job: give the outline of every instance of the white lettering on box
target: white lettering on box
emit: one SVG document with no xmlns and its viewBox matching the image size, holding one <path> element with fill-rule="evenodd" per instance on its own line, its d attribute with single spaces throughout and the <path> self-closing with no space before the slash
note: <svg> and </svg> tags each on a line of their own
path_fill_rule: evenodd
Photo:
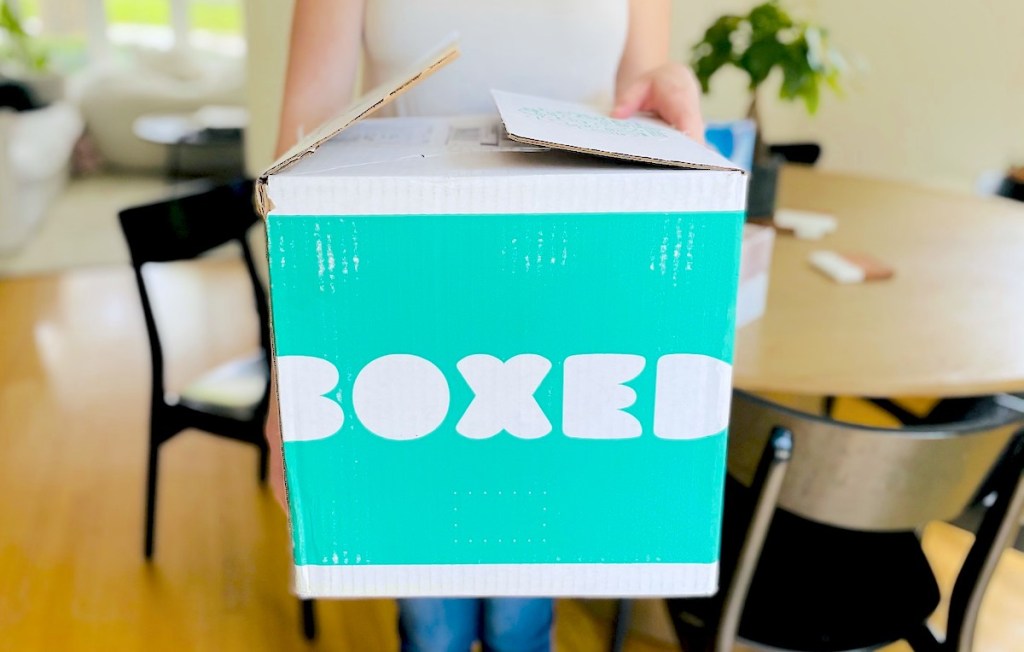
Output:
<svg viewBox="0 0 1024 652">
<path fill-rule="evenodd" d="M 344 414 L 340 405 L 324 395 L 336 388 L 339 380 L 338 370 L 331 362 L 320 358 L 307 356 L 278 356 L 277 363 L 278 390 L 282 424 L 282 436 L 284 441 L 308 441 L 326 438 L 336 433 L 344 423 Z"/>
<path fill-rule="evenodd" d="M 371 361 L 358 373 L 352 388 L 353 409 L 360 422 L 372 434 L 387 439 L 402 441 L 421 438 L 435 431 L 448 415 L 451 397 L 447 379 L 437 365 L 419 356 L 393 353 Z M 485 353 L 466 356 L 456 366 L 475 395 L 454 429 L 469 439 L 486 439 L 505 431 L 523 440 L 545 437 L 553 428 L 534 395 L 552 368 L 551 362 L 538 354 L 521 354 L 504 361 Z M 583 439 L 627 439 L 641 436 L 643 429 L 639 419 L 625 411 L 636 403 L 636 391 L 625 385 L 645 370 L 645 357 L 631 354 L 581 354 L 567 357 L 563 363 L 562 431 L 567 437 Z M 656 372 L 653 423 L 653 434 L 661 439 L 684 440 L 716 435 L 728 427 L 732 387 L 732 366 L 705 354 L 668 354 L 658 359 Z M 279 356 L 277 363 L 284 441 L 309 441 L 330 437 L 340 429 L 346 419 L 340 403 L 325 395 L 336 389 L 340 373 L 330 361 L 308 356 Z"/>
<path fill-rule="evenodd" d="M 705 355 L 687 354 L 672 354 L 661 357 L 658 362 L 655 394 L 654 433 L 657 437 L 667 439 L 694 439 L 718 434 L 727 427 L 730 415 L 732 366 L 722 361 Z"/>
<path fill-rule="evenodd" d="M 412 440 L 428 435 L 439 427 L 447 415 L 450 401 L 449 387 L 444 375 L 433 363 L 421 357 L 405 354 L 394 354 L 377 358 L 366 365 L 355 379 L 352 392 L 354 410 L 361 423 L 371 432 L 383 438 L 395 440 Z"/>
<path fill-rule="evenodd" d="M 520 354 L 503 363 L 499 358 L 484 354 L 476 354 L 462 359 L 456 366 L 475 394 L 474 398 L 456 426 L 456 431 L 463 436 L 474 439 L 481 439 L 494 436 L 504 430 L 517 437 L 524 439 L 532 439 L 542 437 L 552 431 L 552 425 L 534 398 L 534 394 L 553 365 L 546 358 L 533 354 Z"/>
<path fill-rule="evenodd" d="M 646 365 L 645 358 L 639 355 L 619 354 L 584 354 L 569 356 L 563 363 L 563 431 L 566 436 L 577 438 L 600 439 L 617 439 L 637 437 L 642 434 L 642 425 L 635 417 L 623 411 L 636 402 L 636 392 L 623 384 L 637 377 Z"/>
</svg>

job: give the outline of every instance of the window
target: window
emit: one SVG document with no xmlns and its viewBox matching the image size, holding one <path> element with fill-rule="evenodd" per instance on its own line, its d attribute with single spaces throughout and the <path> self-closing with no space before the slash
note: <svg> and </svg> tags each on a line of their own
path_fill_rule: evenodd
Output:
<svg viewBox="0 0 1024 652">
<path fill-rule="evenodd" d="M 242 0 L 104 0 L 110 41 L 115 44 L 134 44 L 165 48 L 183 44 L 205 50 L 209 50 L 225 54 L 241 54 L 244 50 L 244 42 L 242 20 Z"/>
<path fill-rule="evenodd" d="M 226 54 L 244 54 L 245 48 L 242 0 L 192 0 L 189 7 L 189 17 L 192 45 L 200 49 L 222 51 Z"/>
<path fill-rule="evenodd" d="M 85 64 L 88 41 L 88 20 L 86 16 L 86 0 L 76 0 L 63 6 L 52 0 L 6 0 L 7 4 L 20 16 L 27 32 L 36 36 L 43 47 L 51 64 L 60 69 L 67 70 L 78 68 Z"/>
<path fill-rule="evenodd" d="M 162 49 L 182 46 L 234 57 L 244 55 L 245 47 L 242 16 L 244 0 L 6 0 L 23 18 L 30 31 L 40 36 L 52 53 L 52 58 L 64 68 L 77 68 L 88 59 L 97 59 L 132 45 Z"/>
</svg>

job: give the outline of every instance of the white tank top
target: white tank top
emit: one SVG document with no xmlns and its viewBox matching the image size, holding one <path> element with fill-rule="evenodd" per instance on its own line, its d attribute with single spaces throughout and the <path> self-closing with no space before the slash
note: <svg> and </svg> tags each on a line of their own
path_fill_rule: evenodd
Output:
<svg viewBox="0 0 1024 652">
<path fill-rule="evenodd" d="M 628 0 L 366 0 L 364 31 L 365 73 L 368 88 L 391 78 L 439 44 L 449 33 L 458 32 L 461 54 L 457 60 L 396 100 L 391 115 L 418 116 L 493 112 L 492 88 L 580 102 L 610 108 L 614 98 L 616 73 L 626 40 L 628 24 Z"/>
</svg>

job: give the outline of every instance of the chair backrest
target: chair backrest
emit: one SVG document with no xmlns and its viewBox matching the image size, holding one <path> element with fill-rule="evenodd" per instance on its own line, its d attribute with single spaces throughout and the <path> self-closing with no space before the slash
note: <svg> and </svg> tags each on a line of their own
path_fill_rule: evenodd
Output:
<svg viewBox="0 0 1024 652">
<path fill-rule="evenodd" d="M 749 487 L 771 432 L 776 426 L 788 429 L 793 434 L 793 451 L 777 506 L 808 519 L 835 526 L 868 531 L 912 530 L 934 520 L 951 520 L 963 512 L 1022 425 L 1022 414 L 993 402 L 990 409 L 964 422 L 943 426 L 886 429 L 844 423 L 780 406 L 740 391 L 734 392 L 730 428 L 728 462 L 730 475 Z"/>
<path fill-rule="evenodd" d="M 822 148 L 820 144 L 816 143 L 777 143 L 769 146 L 770 153 L 781 157 L 787 162 L 814 166 L 818 161 L 822 153 Z"/>
<path fill-rule="evenodd" d="M 163 354 L 154 314 L 142 271 L 144 264 L 191 260 L 230 242 L 238 242 L 252 284 L 255 307 L 259 318 L 261 345 L 268 361 L 270 356 L 269 310 L 268 303 L 247 239 L 248 230 L 260 220 L 254 205 L 254 184 L 250 179 L 229 183 L 200 182 L 185 186 L 172 197 L 154 203 L 127 208 L 119 213 L 120 224 L 131 254 L 151 347 L 154 380 L 153 387 L 154 396 L 163 397 Z"/>
<path fill-rule="evenodd" d="M 229 184 L 215 185 L 208 181 L 183 186 L 175 195 L 154 203 L 126 208 L 118 214 L 135 268 L 149 262 L 168 262 L 192 259 L 233 240 L 244 242 L 247 230 L 259 220 L 253 205 L 253 183 L 247 180 Z"/>
</svg>

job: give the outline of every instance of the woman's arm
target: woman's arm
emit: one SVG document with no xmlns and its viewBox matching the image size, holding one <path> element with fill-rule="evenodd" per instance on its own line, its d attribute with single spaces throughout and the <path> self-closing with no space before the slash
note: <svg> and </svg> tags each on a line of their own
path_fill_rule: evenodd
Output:
<svg viewBox="0 0 1024 652">
<path fill-rule="evenodd" d="M 294 7 L 284 96 L 276 150 L 279 156 L 288 150 L 304 133 L 308 133 L 349 104 L 352 98 L 357 77 L 362 41 L 362 35 L 365 0 L 296 0 Z"/>
<path fill-rule="evenodd" d="M 671 0 L 630 0 L 628 37 L 617 75 L 616 104 L 613 117 L 626 118 L 640 110 L 654 112 L 667 122 L 700 142 L 704 142 L 704 125 L 700 109 L 700 88 L 694 75 L 688 66 L 670 61 Z"/>
<path fill-rule="evenodd" d="M 277 157 L 288 150 L 304 133 L 308 133 L 349 104 L 353 96 L 362 44 L 364 0 L 295 0 L 281 118 L 276 149 Z M 269 449 L 269 480 L 274 496 L 282 507 L 287 510 L 283 472 L 282 443 L 276 386 L 272 372 L 269 391 L 270 395 L 265 431 Z"/>
</svg>

